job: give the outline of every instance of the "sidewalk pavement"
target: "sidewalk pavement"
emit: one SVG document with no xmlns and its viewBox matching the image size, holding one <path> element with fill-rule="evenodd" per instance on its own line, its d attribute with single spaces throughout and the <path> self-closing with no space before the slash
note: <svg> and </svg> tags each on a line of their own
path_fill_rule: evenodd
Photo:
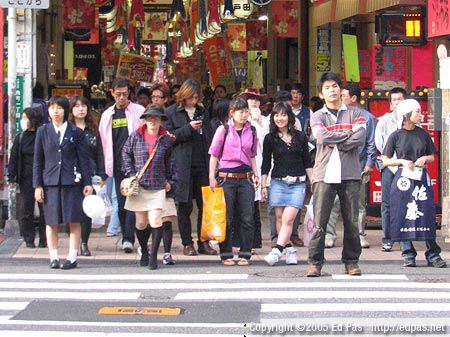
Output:
<svg viewBox="0 0 450 337">
<path fill-rule="evenodd" d="M 93 230 L 88 244 L 92 253 L 91 257 L 80 257 L 80 259 L 105 260 L 122 260 L 139 261 L 139 256 L 136 252 L 138 245 L 136 242 L 134 252 L 130 254 L 124 253 L 121 249 L 121 236 L 107 237 L 105 231 L 106 226 L 101 228 Z M 363 249 L 360 261 L 402 261 L 401 253 L 398 244 L 394 244 L 394 249 L 390 252 L 382 252 L 380 248 L 382 233 L 381 229 L 366 229 L 367 238 L 370 243 L 370 248 Z M 174 235 L 172 249 L 172 255 L 177 263 L 188 261 L 192 263 L 198 262 L 215 261 L 219 262 L 219 257 L 202 255 L 194 256 L 184 256 L 182 252 L 182 247 L 180 238 L 176 224 L 174 224 Z M 11 257 L 16 258 L 39 259 L 48 259 L 48 250 L 41 248 L 26 248 L 24 243 L 22 242 L 15 253 Z M 263 248 L 256 250 L 256 255 L 252 256 L 252 261 L 264 263 L 263 258 L 270 250 L 270 235 L 268 226 L 266 221 L 264 221 L 262 230 L 263 234 Z M 340 261 L 341 257 L 343 230 L 342 225 L 338 223 L 338 239 L 336 243 L 336 247 L 324 250 L 327 261 Z M 450 262 L 450 244 L 446 244 L 440 236 L 440 231 L 438 231 L 438 242 L 442 249 L 442 257 Z M 66 233 L 60 233 L 60 255 L 65 256 L 68 250 L 68 245 L 69 241 Z M 424 253 L 426 245 L 422 242 L 415 242 L 414 244 L 418 253 L 417 261 L 425 261 Z M 297 254 L 300 262 L 306 260 L 308 255 L 308 247 L 298 248 Z M 162 243 L 159 251 L 161 251 L 159 258 L 162 259 Z M 213 247 L 219 251 L 218 244 Z M 299 230 L 300 236 L 303 232 Z M 0 235 L 0 244 L 2 240 Z"/>
</svg>

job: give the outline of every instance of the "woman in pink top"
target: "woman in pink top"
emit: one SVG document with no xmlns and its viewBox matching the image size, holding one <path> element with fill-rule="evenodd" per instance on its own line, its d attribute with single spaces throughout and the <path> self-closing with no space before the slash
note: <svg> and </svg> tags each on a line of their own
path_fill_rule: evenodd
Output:
<svg viewBox="0 0 450 337">
<path fill-rule="evenodd" d="M 253 213 L 255 190 L 259 185 L 259 180 L 256 162 L 257 144 L 257 133 L 248 121 L 249 115 L 248 102 L 244 99 L 239 97 L 230 102 L 230 114 L 232 118 L 225 126 L 220 126 L 215 133 L 209 152 L 210 156 L 210 174 L 209 179 L 211 189 L 221 185 L 224 189 L 227 211 L 227 227 L 225 241 L 220 244 L 220 256 L 223 265 L 228 266 L 234 265 L 232 249 L 232 225 L 233 215 L 239 217 L 238 226 L 240 238 L 240 247 L 238 265 L 249 266 L 254 233 L 254 224 Z"/>
</svg>

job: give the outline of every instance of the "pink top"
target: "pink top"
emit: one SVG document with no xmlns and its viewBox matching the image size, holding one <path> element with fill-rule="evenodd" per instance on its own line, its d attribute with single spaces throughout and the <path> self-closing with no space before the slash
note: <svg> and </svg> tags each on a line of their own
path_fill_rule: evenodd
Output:
<svg viewBox="0 0 450 337">
<path fill-rule="evenodd" d="M 102 115 L 100 120 L 99 127 L 99 134 L 101 138 L 105 164 L 105 172 L 109 177 L 113 177 L 113 162 L 114 158 L 113 153 L 112 126 L 112 119 L 115 112 L 115 103 L 114 105 L 105 110 Z M 145 108 L 140 105 L 130 102 L 125 110 L 125 114 L 128 122 L 128 131 L 130 135 L 144 123 L 144 119 L 139 119 L 145 110 Z"/>
<path fill-rule="evenodd" d="M 215 133 L 214 137 L 209 150 L 210 155 L 220 158 L 219 163 L 219 169 L 230 168 L 235 168 L 245 164 L 251 167 L 251 158 L 255 157 L 257 153 L 257 146 L 258 144 L 256 132 L 253 132 L 250 123 L 246 122 L 243 127 L 241 137 L 236 131 L 232 118 L 228 123 L 228 131 L 224 140 L 226 131 L 224 126 L 220 126 Z"/>
</svg>

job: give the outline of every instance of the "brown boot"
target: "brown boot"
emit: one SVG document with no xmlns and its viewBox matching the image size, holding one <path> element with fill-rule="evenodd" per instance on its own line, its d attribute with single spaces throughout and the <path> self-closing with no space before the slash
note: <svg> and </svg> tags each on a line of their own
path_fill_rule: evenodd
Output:
<svg viewBox="0 0 450 337">
<path fill-rule="evenodd" d="M 198 252 L 199 254 L 210 255 L 217 255 L 217 251 L 215 250 L 210 246 L 208 241 L 204 242 L 202 242 L 198 241 Z"/>
<path fill-rule="evenodd" d="M 197 254 L 197 253 L 194 247 L 192 246 L 194 245 L 187 245 L 185 246 L 184 246 L 183 250 L 183 254 L 187 256 L 196 256 Z"/>
<path fill-rule="evenodd" d="M 306 276 L 309 277 L 320 277 L 321 275 L 321 271 L 322 267 L 321 265 L 317 265 L 309 264 L 307 268 Z"/>
<path fill-rule="evenodd" d="M 296 239 L 291 241 L 294 246 L 299 247 L 303 247 L 304 245 L 304 241 L 302 239 L 298 238 Z"/>
<path fill-rule="evenodd" d="M 361 270 L 358 265 L 359 264 L 354 263 L 352 264 L 346 264 L 345 266 L 345 270 L 346 274 L 353 276 L 359 276 L 363 273 L 361 273 Z"/>
</svg>

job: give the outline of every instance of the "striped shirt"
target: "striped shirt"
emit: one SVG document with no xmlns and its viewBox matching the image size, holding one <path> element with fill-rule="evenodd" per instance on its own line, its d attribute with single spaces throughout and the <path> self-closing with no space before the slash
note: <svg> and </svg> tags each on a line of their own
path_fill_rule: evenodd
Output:
<svg viewBox="0 0 450 337">
<path fill-rule="evenodd" d="M 338 147 L 341 165 L 341 180 L 361 180 L 361 175 L 358 148 L 365 144 L 366 130 L 366 123 L 360 109 L 349 107 L 342 103 L 335 117 L 325 106 L 313 114 L 311 120 L 312 135 L 317 140 L 317 149 L 313 174 L 313 182 L 323 181 L 328 163 L 330 159 L 334 146 Z"/>
</svg>

